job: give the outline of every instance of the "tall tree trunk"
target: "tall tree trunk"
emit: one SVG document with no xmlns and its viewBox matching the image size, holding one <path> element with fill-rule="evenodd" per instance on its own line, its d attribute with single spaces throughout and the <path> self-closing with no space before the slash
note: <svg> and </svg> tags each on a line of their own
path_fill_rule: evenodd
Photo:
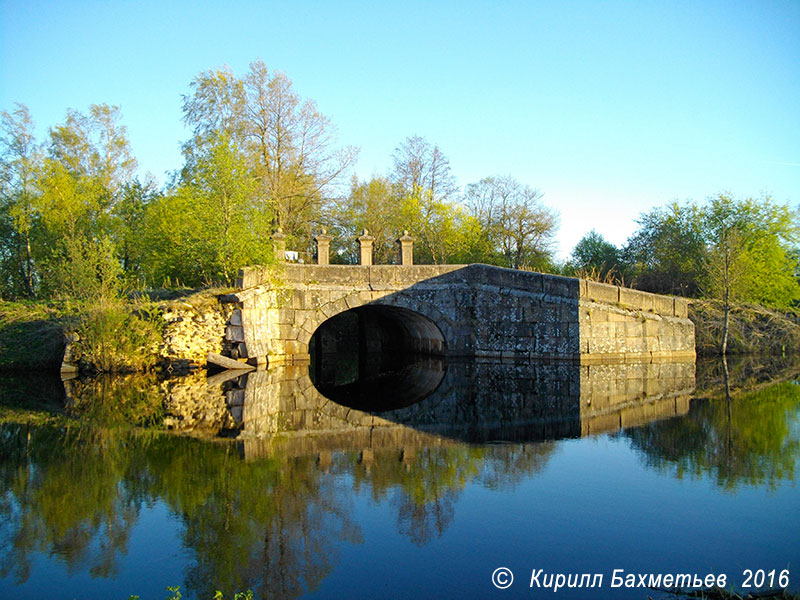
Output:
<svg viewBox="0 0 800 600">
<path fill-rule="evenodd" d="M 729 296 L 727 289 L 726 291 L 723 310 L 724 312 L 722 337 L 720 350 L 721 356 L 726 357 L 728 337 L 729 327 L 729 311 L 730 313 Z"/>
</svg>

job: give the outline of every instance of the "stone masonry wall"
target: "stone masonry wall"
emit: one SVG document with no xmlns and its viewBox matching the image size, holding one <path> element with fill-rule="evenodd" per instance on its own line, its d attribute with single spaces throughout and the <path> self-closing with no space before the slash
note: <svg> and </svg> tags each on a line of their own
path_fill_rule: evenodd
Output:
<svg viewBox="0 0 800 600">
<path fill-rule="evenodd" d="M 688 301 L 683 298 L 658 295 L 616 286 L 581 280 L 580 285 L 580 321 L 582 362 L 615 360 L 676 359 L 695 358 L 695 338 L 694 325 L 688 318 Z"/>
<path fill-rule="evenodd" d="M 218 302 L 214 297 L 197 305 L 187 302 L 173 302 L 165 306 L 162 315 L 164 326 L 163 343 L 159 351 L 161 356 L 173 369 L 184 370 L 191 365 L 205 365 L 208 353 L 221 353 L 226 336 L 226 326 L 234 309 L 231 305 Z"/>
<path fill-rule="evenodd" d="M 441 332 L 446 345 L 445 355 L 526 359 L 555 358 L 586 362 L 694 358 L 694 327 L 687 317 L 687 301 L 577 279 L 482 265 L 412 266 L 348 266 L 286 265 L 277 271 L 254 268 L 241 270 L 239 283 L 245 289 L 227 299 L 240 307 L 241 324 L 231 335 L 241 336 L 241 352 L 253 362 L 286 363 L 308 361 L 308 343 L 319 325 L 338 313 L 358 307 L 379 305 L 401 307 L 428 318 Z"/>
</svg>

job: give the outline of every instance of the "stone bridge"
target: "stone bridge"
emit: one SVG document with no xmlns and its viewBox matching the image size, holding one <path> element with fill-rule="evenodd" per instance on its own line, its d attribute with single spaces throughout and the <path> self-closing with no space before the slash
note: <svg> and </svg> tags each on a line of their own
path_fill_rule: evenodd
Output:
<svg viewBox="0 0 800 600">
<path fill-rule="evenodd" d="M 688 304 L 684 298 L 663 296 L 585 280 L 478 264 L 462 265 L 375 265 L 279 264 L 272 267 L 252 267 L 240 270 L 237 292 L 222 299 L 235 305 L 226 328 L 226 348 L 232 357 L 258 365 L 308 363 L 312 338 L 325 322 L 342 313 L 357 315 L 359 326 L 366 329 L 368 351 L 390 343 L 418 352 L 448 357 L 483 357 L 521 359 L 563 359 L 582 363 L 612 361 L 694 360 L 695 353 L 694 325 L 687 317 Z"/>
</svg>

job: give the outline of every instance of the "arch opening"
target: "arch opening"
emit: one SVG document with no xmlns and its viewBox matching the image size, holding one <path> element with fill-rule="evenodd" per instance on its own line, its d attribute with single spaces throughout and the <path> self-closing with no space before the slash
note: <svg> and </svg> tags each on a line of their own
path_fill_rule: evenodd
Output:
<svg viewBox="0 0 800 600">
<path fill-rule="evenodd" d="M 310 374 L 313 383 L 321 394 L 338 403 L 356 409 L 378 412 L 400 408 L 416 403 L 435 391 L 444 376 L 444 356 L 447 348 L 444 336 L 435 323 L 423 315 L 402 307 L 379 305 L 368 305 L 349 310 L 329 318 L 318 327 L 310 341 L 309 352 L 311 357 Z"/>
</svg>

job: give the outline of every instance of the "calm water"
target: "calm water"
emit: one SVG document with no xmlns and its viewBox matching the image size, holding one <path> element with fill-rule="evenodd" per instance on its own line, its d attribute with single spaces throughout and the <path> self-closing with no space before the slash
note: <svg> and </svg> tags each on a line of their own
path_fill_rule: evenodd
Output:
<svg viewBox="0 0 800 600">
<path fill-rule="evenodd" d="M 226 594 L 252 588 L 257 598 L 548 597 L 553 590 L 528 587 L 533 569 L 548 574 L 602 573 L 602 588 L 558 590 L 561 598 L 666 598 L 666 594 L 645 589 L 611 589 L 612 572 L 726 574 L 729 585 L 742 586 L 745 569 L 789 570 L 790 589 L 800 593 L 800 493 L 795 482 L 800 460 L 800 388 L 793 365 L 731 364 L 727 378 L 719 364 L 608 365 L 585 367 L 560 364 L 450 363 L 430 359 L 407 362 L 393 372 L 371 371 L 368 380 L 356 379 L 353 364 L 333 373 L 290 366 L 237 378 L 196 376 L 163 382 L 143 377 L 65 384 L 45 379 L 2 380 L 3 406 L 66 411 L 67 417 L 49 425 L 26 425 L 23 415 L 0 425 L 0 598 L 168 598 L 167 586 L 179 586 L 184 598 L 212 598 L 216 589 Z M 509 589 L 496 590 L 490 577 L 497 567 L 509 568 L 516 578 Z"/>
</svg>

